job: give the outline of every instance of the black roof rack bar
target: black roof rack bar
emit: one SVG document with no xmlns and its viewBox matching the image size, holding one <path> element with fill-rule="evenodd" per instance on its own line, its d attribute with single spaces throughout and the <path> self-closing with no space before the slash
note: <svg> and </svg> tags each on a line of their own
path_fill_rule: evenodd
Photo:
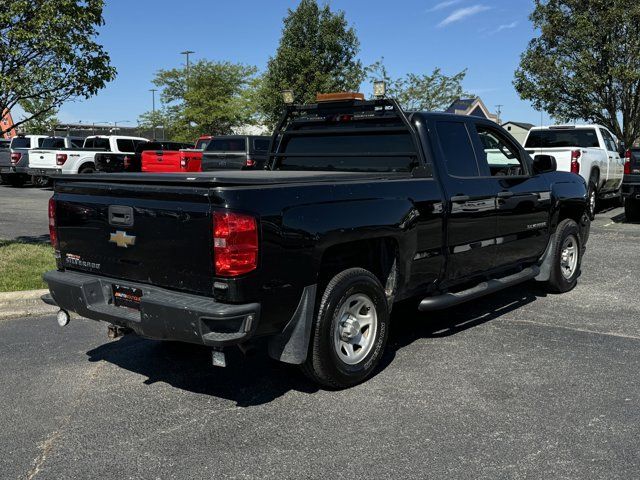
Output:
<svg viewBox="0 0 640 480">
<path fill-rule="evenodd" d="M 345 128 L 317 129 L 305 129 L 285 131 L 282 132 L 283 135 L 292 136 L 306 136 L 330 134 L 338 134 L 345 133 L 343 134 L 364 133 L 391 132 L 405 132 L 407 131 L 406 127 L 382 127 L 374 128 L 376 127 L 364 128 L 353 128 L 343 127 Z"/>
</svg>

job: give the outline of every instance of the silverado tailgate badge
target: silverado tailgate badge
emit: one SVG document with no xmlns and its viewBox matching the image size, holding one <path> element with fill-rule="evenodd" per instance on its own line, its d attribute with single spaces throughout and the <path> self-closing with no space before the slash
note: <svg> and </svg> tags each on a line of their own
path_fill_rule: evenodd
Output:
<svg viewBox="0 0 640 480">
<path fill-rule="evenodd" d="M 136 236 L 130 236 L 124 231 L 119 230 L 112 234 L 111 232 L 109 242 L 115 243 L 119 247 L 124 248 L 128 248 L 131 244 L 131 246 L 135 245 Z"/>
</svg>

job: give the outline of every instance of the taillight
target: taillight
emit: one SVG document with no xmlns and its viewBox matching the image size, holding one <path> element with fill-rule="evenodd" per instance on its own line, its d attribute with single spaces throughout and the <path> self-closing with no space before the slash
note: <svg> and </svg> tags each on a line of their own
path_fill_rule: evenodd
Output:
<svg viewBox="0 0 640 480">
<path fill-rule="evenodd" d="M 254 160 L 249 157 L 246 160 L 245 166 L 248 167 L 254 167 L 256 164 L 255 160 Z"/>
<path fill-rule="evenodd" d="M 257 222 L 255 217 L 248 215 L 231 212 L 214 212 L 213 224 L 215 271 L 216 276 L 232 277 L 247 273 L 257 268 L 258 250 L 258 239 Z"/>
<path fill-rule="evenodd" d="M 65 163 L 67 159 L 67 154 L 56 154 L 56 164 L 60 166 L 65 164 Z"/>
<path fill-rule="evenodd" d="M 58 250 L 58 243 L 56 219 L 56 203 L 54 199 L 50 197 L 48 207 L 49 226 L 50 238 L 50 242 L 54 249 Z"/>
<path fill-rule="evenodd" d="M 20 160 L 22 156 L 22 153 L 16 152 L 14 152 L 12 153 L 10 158 L 13 165 L 17 164 Z"/>
<path fill-rule="evenodd" d="M 624 173 L 628 175 L 631 174 L 631 165 L 632 155 L 630 150 L 626 150 L 625 154 Z"/>
<path fill-rule="evenodd" d="M 573 150 L 571 153 L 571 161 L 570 170 L 572 173 L 579 174 L 580 170 L 580 166 L 579 159 L 581 155 L 581 151 L 579 150 Z"/>
</svg>

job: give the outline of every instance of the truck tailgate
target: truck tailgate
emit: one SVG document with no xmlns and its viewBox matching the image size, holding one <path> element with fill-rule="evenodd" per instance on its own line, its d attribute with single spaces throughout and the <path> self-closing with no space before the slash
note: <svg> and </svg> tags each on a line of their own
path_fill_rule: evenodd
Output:
<svg viewBox="0 0 640 480">
<path fill-rule="evenodd" d="M 557 171 L 570 171 L 571 167 L 571 152 L 574 150 L 585 150 L 577 147 L 572 148 L 535 148 L 537 149 L 526 148 L 527 153 L 528 153 L 533 157 L 536 155 L 549 155 L 555 157 L 557 164 Z"/>
<path fill-rule="evenodd" d="M 131 184 L 75 182 L 58 181 L 55 188 L 56 212 L 59 245 L 62 265 L 68 269 L 89 272 L 122 280 L 127 280 L 190 292 L 208 295 L 212 294 L 213 274 L 211 239 L 212 226 L 209 193 L 207 188 Z"/>
</svg>

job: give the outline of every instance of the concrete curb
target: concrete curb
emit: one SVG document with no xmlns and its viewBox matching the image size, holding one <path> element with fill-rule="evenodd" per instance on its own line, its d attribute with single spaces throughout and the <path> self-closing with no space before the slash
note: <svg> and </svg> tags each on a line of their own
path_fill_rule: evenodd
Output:
<svg viewBox="0 0 640 480">
<path fill-rule="evenodd" d="M 36 290 L 14 292 L 10 292 L 0 293 L 0 320 L 19 317 L 32 316 L 37 316 L 51 314 L 56 312 L 58 308 L 46 304 L 41 300 L 41 296 L 50 292 L 46 289 Z"/>
</svg>

